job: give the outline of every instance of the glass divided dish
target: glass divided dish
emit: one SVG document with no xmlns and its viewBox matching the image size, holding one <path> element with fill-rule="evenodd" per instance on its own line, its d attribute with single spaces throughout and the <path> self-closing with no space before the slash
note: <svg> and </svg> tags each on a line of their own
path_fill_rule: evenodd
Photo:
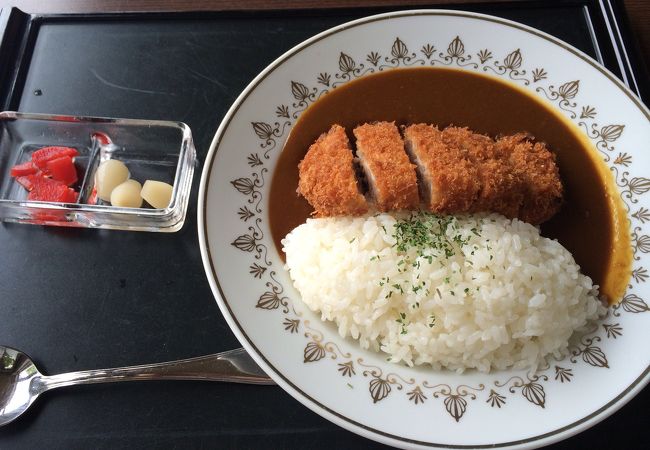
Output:
<svg viewBox="0 0 650 450">
<path fill-rule="evenodd" d="M 196 153 L 190 128 L 186 124 L 178 122 L 30 114 L 14 112 L 0 112 L 0 219 L 4 221 L 44 225 L 164 232 L 178 231 L 183 225 L 187 209 L 196 159 Z M 28 192 L 11 174 L 12 167 L 29 161 L 36 150 L 51 146 L 73 147 L 79 154 L 73 158 L 78 180 L 72 187 L 79 195 L 76 203 L 64 203 L 28 200 Z M 147 180 L 161 181 L 173 185 L 171 200 L 167 208 L 155 209 L 145 203 L 139 208 L 115 207 L 97 198 L 94 189 L 95 174 L 100 163 L 109 159 L 117 159 L 125 163 L 129 170 L 131 178 L 143 183 Z"/>
</svg>

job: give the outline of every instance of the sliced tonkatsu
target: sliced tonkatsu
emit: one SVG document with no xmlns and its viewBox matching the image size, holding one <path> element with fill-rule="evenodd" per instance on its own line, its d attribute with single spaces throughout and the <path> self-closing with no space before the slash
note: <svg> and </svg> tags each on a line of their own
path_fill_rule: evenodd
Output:
<svg viewBox="0 0 650 450">
<path fill-rule="evenodd" d="M 298 191 L 311 205 L 315 210 L 314 215 L 318 217 L 357 215 L 362 215 L 368 211 L 368 205 L 365 198 L 360 191 L 354 167 L 352 149 L 344 128 L 338 125 L 333 125 L 328 132 L 321 135 L 315 143 L 311 145 L 303 160 L 299 164 L 299 180 Z"/>
<path fill-rule="evenodd" d="M 456 146 L 451 147 L 444 142 L 443 133 L 436 126 L 425 124 L 415 124 L 404 128 L 404 137 L 407 151 L 412 161 L 416 164 L 420 186 L 420 193 L 426 208 L 436 213 L 452 213 L 462 211 L 469 211 L 477 196 L 480 188 L 476 166 L 471 163 L 465 150 Z"/>
<path fill-rule="evenodd" d="M 419 208 L 419 201 L 417 177 L 414 164 L 410 162 L 404 148 L 404 143 L 394 122 L 379 122 L 370 124 L 364 124 L 355 128 L 354 133 L 356 140 L 357 157 L 366 177 L 370 193 L 378 210 L 382 211 L 401 210 L 413 210 Z"/>
<path fill-rule="evenodd" d="M 536 225 L 549 219 L 558 212 L 562 204 L 563 190 L 555 155 L 541 142 L 535 142 L 528 134 L 521 133 L 499 138 L 496 143 L 497 151 L 508 157 L 513 173 L 522 179 L 524 184 L 523 199 L 517 218 Z"/>
<path fill-rule="evenodd" d="M 404 141 L 393 121 L 359 125 L 354 130 L 357 158 L 368 186 L 368 200 L 360 191 L 361 184 L 356 178 L 353 153 L 345 131 L 341 126 L 335 125 L 312 145 L 299 167 L 299 191 L 315 209 L 316 216 L 362 215 L 372 209 L 382 211 L 426 209 L 441 214 L 494 212 L 534 224 L 542 223 L 559 211 L 562 202 L 563 190 L 554 154 L 542 143 L 524 133 L 500 137 L 496 140 L 465 128 L 452 126 L 440 130 L 436 126 L 422 123 L 403 127 Z"/>
</svg>

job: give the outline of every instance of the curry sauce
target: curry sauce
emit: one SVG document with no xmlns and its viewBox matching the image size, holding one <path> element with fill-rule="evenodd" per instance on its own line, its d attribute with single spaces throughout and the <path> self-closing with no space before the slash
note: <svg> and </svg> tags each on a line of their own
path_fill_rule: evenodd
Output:
<svg viewBox="0 0 650 450">
<path fill-rule="evenodd" d="M 542 235 L 556 239 L 573 254 L 583 273 L 590 276 L 610 302 L 619 301 L 629 282 L 632 256 L 627 217 L 610 172 L 587 137 L 568 119 L 517 85 L 491 76 L 454 69 L 432 68 L 409 68 L 392 70 L 366 76 L 341 86 L 326 94 L 304 111 L 295 124 L 282 151 L 273 177 L 269 202 L 271 232 L 279 254 L 283 255 L 280 242 L 292 229 L 305 222 L 312 212 L 311 206 L 296 193 L 298 182 L 298 165 L 311 144 L 335 122 L 350 130 L 362 123 L 378 121 L 394 121 L 399 124 L 432 123 L 442 128 L 449 125 L 466 126 L 476 132 L 492 136 L 528 132 L 555 152 L 564 188 L 564 202 L 559 213 L 541 226 Z"/>
</svg>

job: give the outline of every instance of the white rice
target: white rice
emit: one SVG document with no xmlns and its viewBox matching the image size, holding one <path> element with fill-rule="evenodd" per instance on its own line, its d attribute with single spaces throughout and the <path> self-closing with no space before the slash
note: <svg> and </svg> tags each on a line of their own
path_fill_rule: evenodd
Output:
<svg viewBox="0 0 650 450">
<path fill-rule="evenodd" d="M 410 216 L 381 215 L 367 217 L 310 219 L 287 235 L 282 242 L 286 253 L 286 267 L 303 301 L 311 310 L 320 312 L 323 320 L 336 322 L 340 336 L 358 339 L 362 347 L 388 353 L 390 361 L 416 365 L 427 364 L 459 371 L 472 367 L 484 372 L 494 369 L 539 367 L 547 355 L 559 357 L 567 353 L 569 337 L 606 313 L 590 278 L 581 273 L 571 254 L 556 241 L 540 236 L 538 229 L 529 224 L 495 215 L 448 218 L 451 222 L 443 233 L 452 251 L 445 256 L 444 252 L 430 249 L 419 255 L 414 247 L 399 251 L 396 242 L 396 221 Z M 429 263 L 427 255 L 437 256 Z"/>
</svg>

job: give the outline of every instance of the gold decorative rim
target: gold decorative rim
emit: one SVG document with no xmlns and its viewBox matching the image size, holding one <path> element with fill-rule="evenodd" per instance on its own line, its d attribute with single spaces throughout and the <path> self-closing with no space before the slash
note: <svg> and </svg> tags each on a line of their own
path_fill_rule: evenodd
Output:
<svg viewBox="0 0 650 450">
<path fill-rule="evenodd" d="M 225 307 L 229 311 L 225 318 L 232 320 L 247 343 L 272 371 L 278 377 L 284 381 L 290 388 L 315 407 L 324 411 L 351 425 L 381 436 L 403 442 L 432 447 L 463 448 L 484 448 L 497 446 L 504 447 L 534 442 L 560 434 L 599 416 L 603 412 L 610 409 L 641 384 L 650 372 L 650 366 L 625 390 L 614 399 L 598 410 L 579 420 L 559 429 L 537 436 L 516 441 L 475 446 L 438 444 L 401 437 L 361 424 L 325 406 L 298 388 L 268 361 L 242 329 L 241 325 L 235 316 L 224 294 L 216 272 L 208 243 L 207 225 L 205 221 L 207 200 L 207 187 L 212 171 L 212 164 L 223 135 L 241 105 L 252 91 L 284 61 L 317 42 L 331 35 L 347 29 L 377 21 L 389 20 L 394 18 L 425 15 L 440 16 L 454 16 L 492 22 L 518 29 L 542 38 L 555 44 L 586 61 L 618 86 L 650 120 L 650 113 L 621 83 L 605 70 L 580 52 L 550 36 L 524 26 L 502 19 L 471 13 L 440 11 L 409 11 L 398 13 L 389 13 L 348 23 L 324 32 L 292 49 L 270 65 L 257 79 L 253 81 L 237 100 L 226 116 L 223 123 L 213 141 L 206 161 L 201 186 L 200 199 L 204 203 L 199 210 L 199 231 L 205 241 L 204 252 L 204 265 L 209 266 L 214 282 Z M 574 118 L 576 113 L 567 109 L 576 107 L 570 102 L 578 90 L 578 82 L 574 80 L 563 84 L 556 89 L 550 85 L 547 90 L 538 88 L 536 92 L 542 92 L 551 101 L 557 101 L 560 108 L 570 112 Z M 507 74 L 513 80 L 524 81 L 527 86 L 531 82 L 520 77 L 526 73 L 519 70 L 521 63 L 521 53 L 517 50 L 507 56 L 502 63 L 497 63 L 493 71 L 503 71 L 499 75 Z M 275 146 L 274 136 L 278 138 L 283 137 L 285 125 L 275 127 L 262 122 L 254 122 L 253 127 L 255 132 L 263 142 L 262 148 L 271 145 Z M 515 381 L 513 387 L 522 388 L 522 393 L 530 402 L 543 407 L 545 394 L 536 382 L 538 378 L 529 378 L 527 383 Z M 292 94 L 298 102 L 294 117 L 305 109 L 314 94 L 303 83 L 291 82 Z M 461 66 L 471 64 L 479 66 L 465 56 L 462 42 L 458 36 L 447 49 L 447 56 L 440 53 L 439 57 L 455 59 L 456 64 Z M 453 389 L 449 387 L 449 395 L 445 401 L 448 412 L 458 421 L 464 411 L 466 403 L 461 396 L 452 394 Z M 385 397 L 381 397 L 389 387 L 389 382 L 378 377 L 371 371 L 364 371 L 364 376 L 373 375 L 370 390 L 375 402 Z M 339 63 L 343 79 L 339 83 L 345 82 L 353 77 L 364 75 L 355 72 L 354 60 L 342 52 Z M 273 286 L 268 298 L 259 300 L 273 303 L 275 308 L 281 305 L 286 309 L 287 305 L 282 299 L 282 287 L 278 282 L 279 292 Z M 403 42 L 398 37 L 393 46 L 393 55 L 397 60 L 411 57 Z M 310 347 L 305 347 L 305 362 L 310 358 L 320 359 L 320 354 L 326 350 L 318 342 Z M 555 379 L 563 383 L 570 381 L 572 376 L 571 370 L 557 366 L 555 370 Z M 501 407 L 505 398 L 491 388 L 488 400 L 492 407 Z M 406 394 L 416 404 L 424 398 L 419 385 Z M 599 367 L 607 367 L 607 360 L 592 350 L 586 351 Z M 543 68 L 537 68 L 530 73 L 533 83 L 547 77 Z M 604 327 L 608 337 L 619 335 L 618 324 L 606 324 Z M 604 126 L 606 136 L 620 136 L 622 125 L 612 125 L 612 130 Z M 580 118 L 593 118 L 595 111 L 590 105 L 584 105 Z M 319 75 L 318 83 L 329 87 L 331 76 L 325 73 Z M 483 65 L 491 56 L 486 49 L 476 54 Z M 284 324 L 291 333 L 297 330 L 297 324 L 286 319 Z M 338 370 L 345 376 L 354 368 L 343 363 Z M 421 52 L 429 59 L 434 55 L 434 49 L 422 47 Z M 250 245 L 255 243 L 255 238 L 246 242 L 233 242 L 232 245 L 241 249 L 241 245 Z M 236 185 L 243 178 L 231 182 L 236 189 L 243 193 L 242 189 L 249 189 L 246 185 Z M 249 158 L 249 165 L 256 166 L 260 156 L 251 154 Z M 279 117 L 285 117 L 290 113 L 279 106 L 275 113 Z M 376 67 L 378 63 L 378 55 L 368 55 L 368 61 Z M 262 266 L 251 266 L 251 275 L 258 277 L 254 272 L 263 273 Z M 599 138 L 603 130 L 595 128 L 594 138 Z M 593 347 L 590 340 L 583 350 Z M 584 355 L 585 351 L 580 350 L 575 356 Z M 239 215 L 250 213 L 247 208 Z M 268 148 L 263 154 L 267 159 Z M 260 250 L 252 246 L 250 251 Z M 625 161 L 626 154 L 620 160 Z M 257 256 L 261 257 L 261 249 Z M 608 155 L 600 149 L 603 154 Z"/>
</svg>

